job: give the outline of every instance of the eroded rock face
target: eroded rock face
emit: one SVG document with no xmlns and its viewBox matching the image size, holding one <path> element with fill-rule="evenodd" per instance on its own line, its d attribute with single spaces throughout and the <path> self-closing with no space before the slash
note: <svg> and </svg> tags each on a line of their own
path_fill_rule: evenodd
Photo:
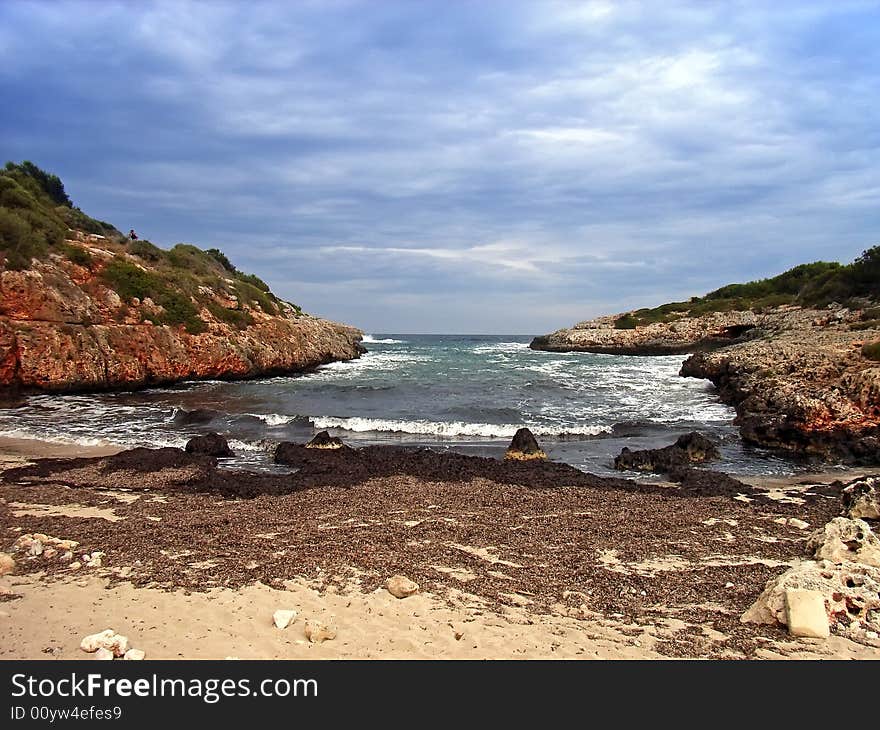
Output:
<svg viewBox="0 0 880 730">
<path fill-rule="evenodd" d="M 853 562 L 880 568 L 880 542 L 868 524 L 864 520 L 837 517 L 812 534 L 807 543 L 807 549 L 811 551 L 817 559 L 823 559 L 835 563 Z"/>
<path fill-rule="evenodd" d="M 659 449 L 653 449 L 633 451 L 624 447 L 620 455 L 614 458 L 614 467 L 619 470 L 626 470 L 667 473 L 686 467 L 693 463 L 701 463 L 720 458 L 720 454 L 714 443 L 706 437 L 696 432 L 691 432 L 678 438 L 675 444 Z"/>
<path fill-rule="evenodd" d="M 880 520 L 880 479 L 873 477 L 868 477 L 852 481 L 844 487 L 842 495 L 844 508 L 848 516 L 853 519 L 859 519 Z"/>
<path fill-rule="evenodd" d="M 880 569 L 869 566 L 848 562 L 837 564 L 825 560 L 800 563 L 767 583 L 765 590 L 740 619 L 744 622 L 788 625 L 787 594 L 791 591 L 816 591 L 823 597 L 830 632 L 864 643 L 880 646 L 880 642 L 873 638 L 880 629 Z"/>
<path fill-rule="evenodd" d="M 279 315 L 267 315 L 257 308 L 248 311 L 254 323 L 243 330 L 215 318 L 207 308 L 198 314 L 207 324 L 207 332 L 190 335 L 183 326 L 154 325 L 149 320 L 157 306 L 149 300 L 125 302 L 102 283 L 98 273 L 114 253 L 92 248 L 94 271 L 57 257 L 36 263 L 29 271 L 0 271 L 0 390 L 82 391 L 115 388 L 137 388 L 201 378 L 246 378 L 300 371 L 327 362 L 357 358 L 363 351 L 359 329 L 297 313 L 288 305 L 281 306 Z"/>
</svg>

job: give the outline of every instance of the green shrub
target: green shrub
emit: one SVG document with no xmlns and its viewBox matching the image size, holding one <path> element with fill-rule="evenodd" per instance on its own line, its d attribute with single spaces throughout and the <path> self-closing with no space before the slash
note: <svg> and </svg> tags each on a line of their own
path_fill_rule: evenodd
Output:
<svg viewBox="0 0 880 730">
<path fill-rule="evenodd" d="M 135 298 L 142 299 L 153 296 L 163 288 L 161 282 L 152 274 L 118 256 L 106 266 L 102 273 L 102 277 L 109 286 L 114 289 L 125 302 Z"/>
<path fill-rule="evenodd" d="M 235 288 L 240 300 L 252 306 L 256 304 L 264 313 L 272 315 L 279 313 L 276 305 L 271 294 L 248 283 L 239 281 Z"/>
<path fill-rule="evenodd" d="M 225 254 L 221 250 L 214 248 L 209 248 L 205 252 L 217 261 L 227 271 L 231 273 L 237 273 L 235 266 L 231 263 Z"/>
<path fill-rule="evenodd" d="M 154 298 L 155 302 L 165 310 L 161 318 L 161 323 L 174 326 L 185 325 L 187 331 L 192 334 L 198 334 L 207 330 L 207 325 L 198 315 L 198 311 L 189 297 L 182 293 L 171 290 L 167 290 L 160 293 Z"/>
<path fill-rule="evenodd" d="M 880 361 L 880 341 L 876 341 L 871 343 L 865 344 L 862 348 L 862 354 L 868 359 L 875 361 Z"/>
<path fill-rule="evenodd" d="M 254 274 L 244 274 L 240 272 L 237 272 L 237 278 L 244 283 L 254 287 L 266 293 L 270 293 L 270 288 L 267 284 Z"/>
<path fill-rule="evenodd" d="M 79 246 L 68 244 L 64 244 L 61 248 L 61 253 L 72 262 L 81 266 L 90 267 L 93 260 L 91 254 L 85 249 Z"/>
<path fill-rule="evenodd" d="M 247 311 L 240 309 L 228 309 L 214 302 L 209 302 L 206 306 L 214 317 L 220 321 L 240 329 L 245 329 L 254 323 L 253 317 Z"/>
<path fill-rule="evenodd" d="M 36 187 L 45 194 L 56 204 L 70 207 L 72 204 L 64 189 L 63 182 L 55 175 L 47 173 L 29 161 L 25 161 L 18 165 L 8 161 L 5 167 L 5 173 L 19 180 L 23 178 L 33 181 Z"/>
<path fill-rule="evenodd" d="M 136 240 L 128 243 L 127 248 L 130 253 L 139 257 L 144 260 L 152 262 L 157 262 L 162 260 L 165 254 L 162 250 L 147 240 Z"/>
<path fill-rule="evenodd" d="M 166 256 L 171 265 L 198 275 L 216 274 L 219 267 L 215 259 L 204 251 L 190 244 L 177 244 L 167 252 Z"/>
</svg>

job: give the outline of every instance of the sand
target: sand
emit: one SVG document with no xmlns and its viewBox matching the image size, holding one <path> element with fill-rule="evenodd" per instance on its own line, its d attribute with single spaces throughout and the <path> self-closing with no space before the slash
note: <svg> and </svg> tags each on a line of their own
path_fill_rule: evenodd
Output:
<svg viewBox="0 0 880 730">
<path fill-rule="evenodd" d="M 880 650 L 839 637 L 793 640 L 777 627 L 739 627 L 738 616 L 763 587 L 763 581 L 795 561 L 804 530 L 773 522 L 777 514 L 771 510 L 720 497 L 688 499 L 686 514 L 651 515 L 651 505 L 639 514 L 639 498 L 667 504 L 667 496 L 532 490 L 498 484 L 431 484 L 418 480 L 391 477 L 366 482 L 355 489 L 318 488 L 291 495 L 241 500 L 163 491 L 158 485 L 141 494 L 127 488 L 73 489 L 45 482 L 4 487 L 2 549 L 8 549 L 18 535 L 37 530 L 82 541 L 84 549 L 107 550 L 102 567 L 73 570 L 36 558 L 0 580 L 0 653 L 0 658 L 92 659 L 78 648 L 83 636 L 113 627 L 150 659 L 199 658 L 256 658 L 655 659 L 673 656 L 749 658 L 880 658 Z M 823 504 L 803 483 L 824 484 L 848 475 L 835 472 L 767 483 L 767 495 L 803 498 L 804 505 L 781 499 L 778 514 L 790 516 L 803 507 L 821 519 Z M 25 463 L 32 457 L 85 455 L 42 443 L 0 440 L 0 466 Z M 422 592 L 405 599 L 394 598 L 381 584 L 390 572 L 403 572 L 422 584 Z M 217 542 L 191 530 L 195 524 L 210 537 L 212 521 L 231 523 L 248 535 L 228 534 L 234 555 L 217 551 Z M 309 618 L 334 626 L 337 638 L 316 645 L 307 640 L 303 628 Z M 280 608 L 297 610 L 297 618 L 283 631 L 272 626 L 272 613 Z M 144 549 L 134 537 L 155 525 L 154 550 Z M 596 557 L 575 563 L 565 550 L 584 535 L 577 548 Z M 640 534 L 642 518 L 646 526 L 662 522 L 665 536 Z M 296 544 L 303 551 L 294 562 L 287 552 Z M 600 513 L 607 505 L 609 532 Z M 540 544 L 549 558 L 535 558 Z"/>
</svg>

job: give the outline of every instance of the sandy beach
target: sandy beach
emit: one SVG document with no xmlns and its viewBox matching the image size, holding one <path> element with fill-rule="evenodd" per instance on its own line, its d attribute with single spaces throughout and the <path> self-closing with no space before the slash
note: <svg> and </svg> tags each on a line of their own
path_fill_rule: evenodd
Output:
<svg viewBox="0 0 880 730">
<path fill-rule="evenodd" d="M 0 658 L 93 658 L 78 647 L 83 637 L 111 627 L 150 659 L 197 658 L 625 658 L 700 657 L 723 658 L 880 658 L 880 649 L 833 635 L 828 639 L 794 639 L 780 626 L 743 624 L 738 620 L 771 578 L 802 559 L 808 530 L 786 522 L 793 517 L 818 525 L 839 509 L 825 484 L 851 475 L 838 472 L 772 480 L 751 480 L 756 492 L 737 497 L 684 495 L 672 485 L 623 490 L 617 480 L 595 480 L 591 485 L 538 488 L 480 478 L 437 482 L 409 474 L 388 474 L 355 482 L 348 488 L 320 486 L 287 494 L 263 494 L 248 500 L 188 489 L 199 480 L 197 465 L 164 467 L 146 474 L 105 461 L 57 462 L 28 473 L 36 458 L 104 457 L 116 449 L 83 450 L 35 441 L 1 440 L 2 468 L 26 467 L 7 474 L 0 488 L 1 549 L 10 550 L 19 536 L 37 533 L 74 541 L 78 568 L 53 556 L 16 554 L 16 570 L 0 579 Z M 385 580 L 398 573 L 419 583 L 419 593 L 399 600 L 385 588 Z M 305 625 L 316 620 L 331 628 L 336 637 L 318 644 L 306 639 Z M 272 625 L 274 611 L 295 610 L 298 616 L 283 631 Z M 79 556 L 102 552 L 91 566 Z"/>
</svg>

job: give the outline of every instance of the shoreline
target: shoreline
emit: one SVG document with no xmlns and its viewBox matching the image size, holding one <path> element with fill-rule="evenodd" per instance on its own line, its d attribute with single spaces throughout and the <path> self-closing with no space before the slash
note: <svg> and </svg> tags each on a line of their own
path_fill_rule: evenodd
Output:
<svg viewBox="0 0 880 730">
<path fill-rule="evenodd" d="M 111 627 L 152 658 L 663 658 L 880 658 L 880 649 L 834 635 L 828 640 L 794 639 L 775 626 L 743 626 L 737 618 L 754 601 L 766 581 L 802 559 L 807 531 L 782 524 L 775 518 L 799 515 L 817 525 L 836 510 L 826 497 L 808 486 L 866 473 L 862 470 L 750 481 L 759 490 L 746 503 L 729 497 L 678 494 L 678 486 L 598 478 L 579 487 L 528 487 L 502 481 L 507 465 L 499 461 L 498 475 L 450 481 L 395 472 L 364 480 L 343 476 L 337 486 L 317 484 L 303 491 L 236 498 L 180 489 L 192 480 L 198 460 L 145 472 L 117 467 L 91 450 L 91 462 L 73 468 L 59 462 L 46 472 L 16 471 L 12 479 L 0 481 L 0 524 L 4 551 L 18 536 L 38 532 L 81 543 L 78 550 L 102 552 L 101 565 L 71 570 L 66 564 L 16 554 L 16 572 L 0 579 L 0 658 L 92 658 L 77 648 L 83 636 Z M 4 469 L 46 456 L 65 458 L 88 454 L 39 441 L 0 438 L 0 460 Z M 392 597 L 383 583 L 392 574 L 406 575 L 421 585 L 420 593 L 402 600 Z M 337 638 L 320 644 L 309 642 L 302 630 L 307 619 L 332 624 Z M 300 616 L 284 631 L 272 627 L 273 611 L 293 608 Z"/>
</svg>

